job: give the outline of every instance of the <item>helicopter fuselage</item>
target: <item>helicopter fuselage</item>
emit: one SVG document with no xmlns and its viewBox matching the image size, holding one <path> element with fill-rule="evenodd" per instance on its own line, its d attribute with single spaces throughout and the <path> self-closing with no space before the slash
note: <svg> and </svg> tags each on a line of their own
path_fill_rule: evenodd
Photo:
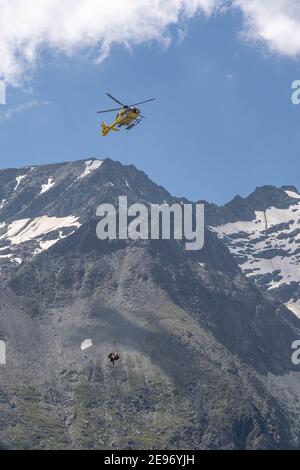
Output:
<svg viewBox="0 0 300 470">
<path fill-rule="evenodd" d="M 118 111 L 118 113 L 113 123 L 111 124 L 107 124 L 103 121 L 101 127 L 101 132 L 102 136 L 106 136 L 110 131 L 119 131 L 121 127 L 125 126 L 126 130 L 128 130 L 134 127 L 141 122 L 141 120 L 145 118 L 141 113 L 139 108 L 137 106 L 154 101 L 156 99 L 153 98 L 135 103 L 130 105 L 125 104 L 108 93 L 105 94 L 112 100 L 117 103 L 120 107 L 112 109 L 107 109 L 96 112 L 99 114 Z"/>
<path fill-rule="evenodd" d="M 127 130 L 128 130 L 137 125 L 140 121 L 139 116 L 141 111 L 137 108 L 133 108 L 129 107 L 123 109 L 119 111 L 114 122 L 110 125 L 103 122 L 101 126 L 101 133 L 104 137 L 111 131 L 119 131 L 119 128 L 125 126 Z"/>
</svg>

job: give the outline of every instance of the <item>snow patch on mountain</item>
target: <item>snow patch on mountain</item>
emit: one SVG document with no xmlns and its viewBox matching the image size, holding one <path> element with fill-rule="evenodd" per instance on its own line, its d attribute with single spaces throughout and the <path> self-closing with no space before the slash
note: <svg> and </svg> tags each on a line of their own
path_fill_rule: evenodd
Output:
<svg viewBox="0 0 300 470">
<path fill-rule="evenodd" d="M 270 290 L 293 283 L 300 283 L 300 202 L 292 202 L 290 206 L 284 209 L 275 207 L 271 207 L 264 211 L 255 211 L 255 219 L 248 221 L 237 221 L 211 227 L 226 244 L 239 265 L 244 274 L 251 278 L 261 287 L 266 290 Z M 291 197 L 295 199 L 296 193 L 289 191 Z"/>
<path fill-rule="evenodd" d="M 81 175 L 77 177 L 77 180 L 79 180 L 86 177 L 99 168 L 100 168 L 103 163 L 103 161 L 99 160 L 89 160 L 85 162 L 85 168 Z"/>
<path fill-rule="evenodd" d="M 287 190 L 285 192 L 290 198 L 299 199 L 300 199 L 300 195 L 297 193 L 293 191 Z"/>
<path fill-rule="evenodd" d="M 247 233 L 252 239 L 262 232 L 270 228 L 283 223 L 288 223 L 291 225 L 299 223 L 300 217 L 300 203 L 296 203 L 285 209 L 279 209 L 275 207 L 271 207 L 264 212 L 262 211 L 255 211 L 255 219 L 248 221 L 238 221 L 233 223 L 229 223 L 212 228 L 222 237 L 225 235 L 231 235 L 237 233 Z"/>
<path fill-rule="evenodd" d="M 48 250 L 51 247 L 57 243 L 60 239 L 64 238 L 65 237 L 60 237 L 53 240 L 50 240 L 42 241 L 39 243 L 39 247 L 36 251 L 36 254 L 42 251 Z"/>
<path fill-rule="evenodd" d="M 7 259 L 12 257 L 13 256 L 10 252 L 10 254 L 2 255 L 0 255 L 0 259 Z"/>
<path fill-rule="evenodd" d="M 285 304 L 287 308 L 293 312 L 299 319 L 300 317 L 300 300 L 296 300 L 296 301 L 292 299 L 292 300 L 288 302 Z"/>
<path fill-rule="evenodd" d="M 91 339 L 88 339 L 84 340 L 81 344 L 80 349 L 83 351 L 92 347 L 93 345 L 93 343 Z"/>
<path fill-rule="evenodd" d="M 24 175 L 17 176 L 16 179 L 16 184 L 14 188 L 14 190 L 15 192 L 18 188 L 23 179 L 25 179 L 27 175 L 28 174 L 24 174 Z"/>
<path fill-rule="evenodd" d="M 73 233 L 81 224 L 78 217 L 73 216 L 63 217 L 57 217 L 42 216 L 31 219 L 16 220 L 9 224 L 1 224 L 0 229 L 2 233 L 0 237 L 1 248 L 0 249 L 0 272 L 2 269 L 2 263 L 8 262 L 16 264 L 20 264 L 23 260 L 47 250 L 59 241 Z"/>
<path fill-rule="evenodd" d="M 6 199 L 2 199 L 1 203 L 0 204 L 0 210 L 4 207 L 6 203 Z"/>
<path fill-rule="evenodd" d="M 46 184 L 43 184 L 41 190 L 39 194 L 41 195 L 42 194 L 50 190 L 55 184 L 54 180 L 52 178 L 48 178 L 48 180 Z"/>
<path fill-rule="evenodd" d="M 25 242 L 31 240 L 35 239 L 48 233 L 61 228 L 72 227 L 77 228 L 81 225 L 78 221 L 78 218 L 74 216 L 64 217 L 60 218 L 56 217 L 41 216 L 34 219 L 28 219 L 18 220 L 11 223 L 8 227 L 6 233 L 0 237 L 0 239 L 7 239 L 13 244 L 20 244 Z"/>
</svg>

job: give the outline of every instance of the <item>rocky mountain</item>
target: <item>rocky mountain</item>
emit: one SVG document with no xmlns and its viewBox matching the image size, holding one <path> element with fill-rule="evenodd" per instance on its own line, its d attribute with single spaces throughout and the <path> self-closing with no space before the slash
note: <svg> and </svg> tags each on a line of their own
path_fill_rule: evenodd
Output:
<svg viewBox="0 0 300 470">
<path fill-rule="evenodd" d="M 116 203 L 119 195 L 128 195 L 129 202 L 170 203 L 178 200 L 133 166 L 125 166 L 108 159 L 102 161 L 94 160 L 0 171 L 1 210 L 0 335 L 7 345 L 7 364 L 0 367 L 0 448 L 37 449 L 125 449 L 244 449 L 300 449 L 300 381 L 299 366 L 293 365 L 291 344 L 300 336 L 299 320 L 290 310 L 278 308 L 278 299 L 264 292 L 266 284 L 258 284 L 244 274 L 220 227 L 234 222 L 235 212 L 207 204 L 207 226 L 203 251 L 187 252 L 183 242 L 174 240 L 100 241 L 96 236 L 96 207 L 103 202 Z M 238 221 L 247 222 L 255 210 L 255 198 L 244 213 L 242 200 L 237 203 Z M 106 357 L 114 348 L 120 353 L 120 359 L 114 367 Z M 283 210 L 289 210 L 285 190 L 281 190 Z"/>
<path fill-rule="evenodd" d="M 246 198 L 237 197 L 223 207 L 207 206 L 207 218 L 215 231 L 224 242 L 239 265 L 243 273 L 258 286 L 276 298 L 293 312 L 296 316 L 300 317 L 300 195 L 295 187 L 288 187 L 276 188 L 272 186 L 264 186 L 257 189 Z"/>
</svg>

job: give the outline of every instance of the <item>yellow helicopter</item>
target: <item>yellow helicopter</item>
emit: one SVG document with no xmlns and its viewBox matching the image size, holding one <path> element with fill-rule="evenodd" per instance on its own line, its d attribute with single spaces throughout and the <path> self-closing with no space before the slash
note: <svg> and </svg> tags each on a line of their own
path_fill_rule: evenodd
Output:
<svg viewBox="0 0 300 470">
<path fill-rule="evenodd" d="M 101 132 L 102 136 L 106 136 L 110 131 L 118 132 L 122 126 L 126 126 L 126 130 L 130 130 L 141 122 L 141 120 L 145 118 L 140 111 L 136 106 L 156 100 L 154 98 L 137 103 L 130 105 L 126 105 L 121 102 L 108 93 L 106 93 L 108 97 L 118 103 L 122 107 L 107 110 L 99 111 L 98 114 L 110 112 L 119 111 L 113 123 L 109 125 L 104 122 L 101 125 Z"/>
</svg>

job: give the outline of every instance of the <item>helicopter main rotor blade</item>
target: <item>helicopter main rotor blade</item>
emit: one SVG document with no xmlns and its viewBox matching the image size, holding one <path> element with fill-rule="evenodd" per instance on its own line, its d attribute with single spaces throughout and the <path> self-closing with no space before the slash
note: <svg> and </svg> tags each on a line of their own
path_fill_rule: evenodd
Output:
<svg viewBox="0 0 300 470">
<path fill-rule="evenodd" d="M 127 107 L 127 106 L 112 96 L 111 94 L 107 93 L 106 93 L 109 98 L 110 98 L 119 104 L 123 107 Z"/>
<path fill-rule="evenodd" d="M 99 111 L 97 112 L 98 114 L 111 112 L 118 111 L 122 109 L 123 109 L 123 107 L 119 107 L 121 108 L 118 108 L 106 110 Z"/>
<path fill-rule="evenodd" d="M 153 98 L 151 99 L 137 103 L 130 105 L 130 107 L 136 106 L 150 102 L 154 101 L 155 100 L 157 99 L 155 98 Z"/>
</svg>

